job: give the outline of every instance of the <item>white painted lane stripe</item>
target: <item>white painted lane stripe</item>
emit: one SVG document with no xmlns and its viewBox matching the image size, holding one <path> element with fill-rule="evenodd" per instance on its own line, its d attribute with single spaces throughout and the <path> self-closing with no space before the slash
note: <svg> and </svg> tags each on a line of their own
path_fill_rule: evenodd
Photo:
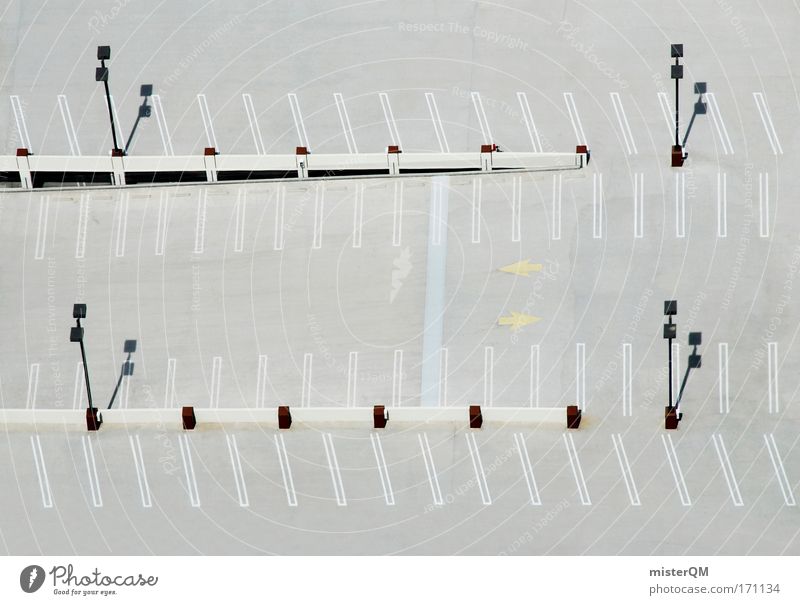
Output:
<svg viewBox="0 0 800 605">
<path fill-rule="evenodd" d="M 764 438 L 777 479 L 784 499 L 787 506 L 796 506 L 796 502 L 791 485 L 786 474 L 784 466 L 775 441 L 774 435 L 770 433 L 769 435 L 764 434 Z"/>
<path fill-rule="evenodd" d="M 402 144 L 388 96 L 385 92 L 379 93 L 379 97 L 392 144 L 399 146 L 402 150 Z"/>
<path fill-rule="evenodd" d="M 553 175 L 553 195 L 552 228 L 552 240 L 561 240 L 562 189 L 562 175 Z"/>
<path fill-rule="evenodd" d="M 361 248 L 362 242 L 363 214 L 364 210 L 364 198 L 365 186 L 357 183 L 354 202 L 353 227 L 353 248 Z"/>
<path fill-rule="evenodd" d="M 717 237 L 727 237 L 727 173 L 721 173 L 717 172 L 717 222 L 718 224 Z"/>
<path fill-rule="evenodd" d="M 122 394 L 121 396 L 120 407 L 127 409 L 129 407 L 131 375 L 130 368 L 134 362 L 126 360 L 123 365 L 123 372 L 121 390 Z"/>
<path fill-rule="evenodd" d="M 523 473 L 530 496 L 531 504 L 536 506 L 541 505 L 541 501 L 527 448 L 524 436 L 520 433 L 514 433 L 514 440 L 521 464 Z"/>
<path fill-rule="evenodd" d="M 83 363 L 81 361 L 77 363 L 74 385 L 73 404 L 73 409 L 78 409 L 84 406 L 82 403 L 84 392 L 84 384 Z"/>
<path fill-rule="evenodd" d="M 235 210 L 235 231 L 234 252 L 243 252 L 244 236 L 244 231 L 246 219 L 247 190 L 243 188 L 239 188 L 237 192 L 237 200 Z"/>
<path fill-rule="evenodd" d="M 39 435 L 31 435 L 30 439 L 40 491 L 44 508 L 53 508 L 53 500 L 47 473 L 46 466 Z"/>
<path fill-rule="evenodd" d="M 155 256 L 162 256 L 164 253 L 167 234 L 167 229 L 169 213 L 169 207 L 170 201 L 168 192 L 161 190 L 159 193 L 159 204 L 157 228 L 155 244 Z"/>
<path fill-rule="evenodd" d="M 719 365 L 718 370 L 719 392 L 719 410 L 721 414 L 730 412 L 729 390 L 728 347 L 728 343 L 722 342 L 718 344 Z"/>
<path fill-rule="evenodd" d="M 392 407 L 398 407 L 402 405 L 402 392 L 403 370 L 403 350 L 394 350 L 393 374 L 392 395 Z"/>
<path fill-rule="evenodd" d="M 521 92 L 517 92 L 517 97 L 521 108 L 522 114 L 531 142 L 534 152 L 539 152 L 540 154 L 543 150 L 538 131 L 533 118 L 526 93 Z"/>
<path fill-rule="evenodd" d="M 111 111 L 114 117 L 115 124 L 119 125 L 116 130 L 117 134 L 117 143 L 120 149 L 124 150 L 127 149 L 126 140 L 123 132 L 121 127 L 121 123 L 118 117 L 113 95 L 109 95 L 109 98 Z M 108 102 L 107 105 L 108 108 Z"/>
<path fill-rule="evenodd" d="M 83 259 L 85 255 L 86 242 L 88 227 L 89 203 L 90 195 L 81 193 L 78 214 L 78 225 L 76 241 L 76 246 L 75 259 Z"/>
<path fill-rule="evenodd" d="M 175 400 L 175 380 L 177 359 L 173 358 L 168 358 L 168 363 L 166 379 L 165 398 L 165 407 L 170 408 L 174 406 Z"/>
<path fill-rule="evenodd" d="M 433 93 L 426 91 L 425 96 L 426 100 L 433 124 L 434 129 L 440 149 L 441 153 L 450 153 L 450 149 L 446 137 L 436 101 Z"/>
<path fill-rule="evenodd" d="M 426 471 L 431 489 L 433 501 L 434 505 L 442 506 L 444 504 L 433 457 L 428 439 L 426 433 L 418 434 L 418 438 Z"/>
<path fill-rule="evenodd" d="M 340 93 L 334 93 L 334 99 L 339 116 L 343 132 L 345 138 L 349 154 L 358 153 L 358 149 L 353 134 L 352 128 L 343 97 Z"/>
<path fill-rule="evenodd" d="M 659 92 L 658 97 L 663 116 L 664 116 L 668 127 L 669 140 L 673 141 L 674 139 L 675 128 L 674 113 L 671 108 L 666 92 Z"/>
<path fill-rule="evenodd" d="M 35 260 L 41 260 L 44 258 L 47 235 L 47 229 L 49 210 L 49 205 L 50 201 L 49 196 L 41 196 L 40 199 L 35 250 Z"/>
<path fill-rule="evenodd" d="M 585 343 L 576 343 L 576 402 L 580 409 L 586 411 L 586 394 L 585 385 L 586 381 L 585 360 Z"/>
<path fill-rule="evenodd" d="M 591 505 L 591 502 L 580 463 L 572 434 L 562 434 L 563 439 L 568 455 L 570 464 L 576 483 L 582 505 Z"/>
<path fill-rule="evenodd" d="M 66 96 L 62 94 L 58 96 L 58 103 L 70 149 L 71 155 L 76 156 L 80 156 L 81 152 L 79 147 L 76 133 Z"/>
<path fill-rule="evenodd" d="M 630 128 L 627 116 L 625 113 L 619 93 L 615 92 L 611 92 L 610 95 L 613 107 L 620 126 L 620 132 L 621 132 L 629 155 L 639 154 Z"/>
<path fill-rule="evenodd" d="M 212 362 L 212 370 L 210 394 L 210 408 L 219 408 L 219 398 L 221 382 L 222 357 L 218 356 L 214 356 Z"/>
<path fill-rule="evenodd" d="M 322 249 L 322 242 L 324 218 L 324 208 L 325 186 L 324 182 L 315 186 L 315 194 L 314 217 L 312 247 L 314 249 Z"/>
<path fill-rule="evenodd" d="M 143 508 L 152 508 L 152 503 L 151 495 L 146 473 L 146 468 L 144 462 L 139 435 L 129 435 L 129 441 L 133 457 L 142 504 Z"/>
<path fill-rule="evenodd" d="M 310 149 L 310 146 L 299 103 L 297 96 L 293 93 L 289 93 L 288 98 L 298 138 L 299 145 Z"/>
<path fill-rule="evenodd" d="M 623 377 L 622 394 L 623 416 L 632 416 L 632 343 L 623 343 Z"/>
<path fill-rule="evenodd" d="M 540 344 L 530 346 L 530 365 L 529 388 L 529 407 L 539 407 L 540 403 Z"/>
<path fill-rule="evenodd" d="M 448 370 L 448 350 L 446 347 L 442 347 L 440 351 L 440 374 L 438 398 L 439 400 L 439 406 L 447 406 L 447 392 Z"/>
<path fill-rule="evenodd" d="M 491 346 L 486 346 L 484 350 L 484 389 L 483 402 L 484 406 L 493 406 L 493 378 L 494 356 L 494 348 Z"/>
<path fill-rule="evenodd" d="M 631 467 L 622 441 L 621 434 L 612 434 L 612 440 L 629 497 L 632 506 L 640 506 L 641 502 L 639 496 L 635 483 Z"/>
<path fill-rule="evenodd" d="M 724 444 L 723 438 L 721 434 L 714 434 L 712 438 L 732 500 L 736 507 L 744 505 L 729 457 Z"/>
<path fill-rule="evenodd" d="M 38 389 L 40 363 L 32 363 L 29 368 L 28 382 L 26 402 L 26 409 L 35 409 Z"/>
<path fill-rule="evenodd" d="M 482 501 L 484 505 L 491 505 L 492 502 L 483 466 L 480 457 L 479 449 L 473 432 L 465 434 L 476 478 L 481 496 Z"/>
<path fill-rule="evenodd" d="M 194 469 L 189 439 L 186 434 L 180 434 L 178 440 L 185 473 L 186 485 L 187 492 L 189 496 L 192 507 L 200 507 L 200 500 L 196 477 Z"/>
<path fill-rule="evenodd" d="M 434 184 L 431 192 L 432 194 L 431 206 L 432 208 L 430 225 L 432 233 L 432 244 L 439 247 L 442 243 L 443 237 L 443 227 L 446 225 L 447 215 L 445 207 L 446 199 L 444 195 L 443 186 Z"/>
<path fill-rule="evenodd" d="M 577 145 L 588 145 L 587 141 L 572 93 L 570 92 L 564 92 L 563 94 L 573 128 L 577 141 Z"/>
<path fill-rule="evenodd" d="M 403 181 L 394 181 L 393 224 L 393 234 L 392 245 L 398 248 L 401 244 L 402 238 L 403 194 L 404 196 L 404 185 Z"/>
<path fill-rule="evenodd" d="M 691 501 L 677 455 L 671 435 L 662 435 L 662 441 L 666 454 L 667 459 L 673 475 L 681 502 L 685 506 L 691 506 Z"/>
<path fill-rule="evenodd" d="M 212 147 L 219 151 L 219 149 L 214 131 L 210 112 L 208 106 L 205 94 L 198 94 L 197 98 L 205 131 L 207 143 L 207 147 Z"/>
<path fill-rule="evenodd" d="M 238 500 L 240 507 L 249 507 L 249 501 L 238 448 L 235 435 L 226 435 L 226 440 L 236 487 Z"/>
<path fill-rule="evenodd" d="M 331 477 L 336 499 L 339 506 L 346 506 L 347 504 L 345 493 L 340 470 L 331 434 L 325 432 L 322 436 Z"/>
<path fill-rule="evenodd" d="M 733 147 L 719 109 L 719 107 L 714 93 L 706 93 L 706 98 L 708 102 L 708 109 L 718 135 L 725 155 L 729 155 L 734 153 Z"/>
<path fill-rule="evenodd" d="M 769 200 L 769 173 L 759 173 L 759 233 L 760 237 L 769 237 L 770 233 Z"/>
<path fill-rule="evenodd" d="M 685 237 L 685 172 L 675 173 L 675 211 L 676 237 L 681 238 Z"/>
<path fill-rule="evenodd" d="M 83 436 L 82 441 L 87 475 L 93 503 L 94 507 L 103 507 L 102 497 L 100 489 L 95 459 L 91 439 L 87 436 Z"/>
<path fill-rule="evenodd" d="M 358 352 L 349 352 L 348 365 L 347 394 L 346 403 L 347 407 L 355 407 L 357 398 Z"/>
<path fill-rule="evenodd" d="M 199 193 L 197 204 L 196 219 L 196 227 L 194 249 L 194 254 L 202 254 L 204 251 L 204 246 L 205 232 L 207 217 L 207 189 L 202 189 Z"/>
<path fill-rule="evenodd" d="M 482 191 L 482 179 L 478 178 L 473 180 L 471 214 L 471 233 L 472 243 L 480 243 L 481 227 L 482 216 L 481 215 Z"/>
<path fill-rule="evenodd" d="M 258 360 L 258 366 L 256 392 L 256 407 L 261 408 L 265 407 L 266 399 L 266 394 L 268 379 L 268 359 L 267 355 L 259 355 Z"/>
<path fill-rule="evenodd" d="M 282 434 L 274 435 L 274 440 L 279 460 L 288 506 L 298 506 L 295 489 L 288 456 L 286 449 L 284 438 Z"/>
<path fill-rule="evenodd" d="M 24 147 L 30 151 L 32 149 L 21 103 L 19 97 L 16 95 L 10 95 L 10 99 L 14 113 L 17 128 L 20 140 L 20 147 Z"/>
<path fill-rule="evenodd" d="M 598 239 L 603 237 L 603 222 L 604 208 L 603 183 L 602 174 L 596 173 L 593 176 L 593 238 Z"/>
<path fill-rule="evenodd" d="M 284 222 L 285 198 L 286 190 L 284 186 L 279 186 L 278 195 L 276 202 L 275 231 L 274 229 L 274 251 L 283 250 L 284 242 Z"/>
<path fill-rule="evenodd" d="M 485 112 L 480 93 L 476 92 L 471 92 L 471 98 L 477 117 L 481 131 L 484 144 L 492 144 L 494 141 Z"/>
<path fill-rule="evenodd" d="M 127 228 L 129 209 L 129 192 L 125 190 L 117 203 L 116 217 L 117 221 L 115 233 L 116 244 L 115 249 L 115 254 L 117 258 L 124 257 L 125 251 Z"/>
<path fill-rule="evenodd" d="M 522 195 L 522 176 L 512 178 L 512 210 L 511 233 L 511 242 L 520 242 L 521 238 L 521 217 Z"/>
<path fill-rule="evenodd" d="M 783 154 L 783 150 L 769 112 L 765 98 L 763 93 L 759 92 L 754 92 L 753 95 L 764 127 L 771 147 L 773 151 L 774 155 Z"/>
<path fill-rule="evenodd" d="M 634 238 L 643 238 L 644 234 L 644 173 L 634 173 Z"/>
<path fill-rule="evenodd" d="M 175 156 L 170 134 L 167 125 L 165 115 L 162 104 L 161 99 L 159 94 L 152 95 L 153 105 L 153 111 L 154 111 L 162 140 L 164 155 L 171 156 Z"/>
<path fill-rule="evenodd" d="M 266 152 L 251 95 L 247 93 L 243 93 L 242 96 L 243 102 L 251 131 L 255 148 L 258 155 L 264 155 Z"/>
<path fill-rule="evenodd" d="M 395 505 L 395 501 L 387 465 L 379 435 L 371 432 L 370 436 L 381 483 L 383 490 L 386 504 L 390 506 Z"/>
<path fill-rule="evenodd" d="M 310 405 L 312 370 L 313 357 L 311 353 L 305 353 L 303 361 L 302 389 L 301 396 L 301 407 L 309 407 Z"/>
<path fill-rule="evenodd" d="M 768 386 L 769 408 L 769 413 L 779 413 L 780 409 L 778 382 L 778 357 L 777 342 L 768 342 L 768 362 L 769 382 Z"/>
</svg>

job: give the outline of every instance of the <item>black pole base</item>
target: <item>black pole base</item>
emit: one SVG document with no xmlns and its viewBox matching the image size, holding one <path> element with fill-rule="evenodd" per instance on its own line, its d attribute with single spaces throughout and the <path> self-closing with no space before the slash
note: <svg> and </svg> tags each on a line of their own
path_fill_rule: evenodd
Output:
<svg viewBox="0 0 800 605">
<path fill-rule="evenodd" d="M 676 430 L 680 419 L 676 408 L 667 406 L 665 408 L 665 430 Z"/>
<path fill-rule="evenodd" d="M 682 167 L 685 159 L 686 159 L 686 155 L 684 155 L 681 145 L 673 145 L 671 155 L 671 167 Z"/>
<path fill-rule="evenodd" d="M 86 416 L 87 430 L 92 431 L 98 431 L 102 423 L 102 415 L 96 408 L 91 407 L 86 409 Z"/>
</svg>

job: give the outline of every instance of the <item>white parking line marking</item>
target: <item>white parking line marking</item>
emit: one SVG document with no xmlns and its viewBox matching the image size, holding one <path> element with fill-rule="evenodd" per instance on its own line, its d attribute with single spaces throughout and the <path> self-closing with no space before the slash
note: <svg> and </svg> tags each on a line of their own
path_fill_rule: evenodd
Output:
<svg viewBox="0 0 800 605">
<path fill-rule="evenodd" d="M 124 257 L 126 240 L 128 215 L 129 211 L 129 192 L 125 191 L 122 195 L 117 203 L 116 218 L 117 217 L 115 235 L 116 242 L 115 251 L 115 256 L 118 258 Z"/>
<path fill-rule="evenodd" d="M 585 385 L 586 381 L 585 360 L 585 343 L 576 343 L 576 402 L 580 409 L 585 411 L 586 407 Z"/>
<path fill-rule="evenodd" d="M 482 501 L 484 505 L 491 505 L 492 501 L 487 482 L 484 469 L 481 461 L 479 449 L 473 432 L 465 434 L 476 478 L 481 496 Z"/>
<path fill-rule="evenodd" d="M 632 343 L 623 343 L 623 378 L 622 395 L 623 416 L 632 416 Z"/>
<path fill-rule="evenodd" d="M 82 441 L 87 474 L 93 503 L 94 507 L 103 507 L 102 497 L 100 489 L 95 458 L 92 445 L 91 440 L 88 436 L 83 436 Z"/>
<path fill-rule="evenodd" d="M 235 435 L 226 435 L 226 440 L 236 486 L 237 495 L 240 507 L 249 507 L 249 501 L 239 453 Z"/>
<path fill-rule="evenodd" d="M 125 137 L 120 126 L 117 130 L 117 143 L 120 149 L 124 150 L 128 148 L 127 147 Z M 121 124 L 117 114 L 117 111 L 113 96 L 114 95 L 109 95 L 108 99 L 110 102 L 110 106 L 111 112 L 114 117 L 115 124 Z M 108 108 L 108 102 L 107 105 Z"/>
<path fill-rule="evenodd" d="M 442 506 L 444 503 L 438 478 L 429 442 L 426 433 L 418 434 L 418 438 L 426 471 L 431 489 L 433 501 L 434 505 Z"/>
<path fill-rule="evenodd" d="M 725 447 L 722 434 L 716 434 L 711 436 L 714 444 L 732 500 L 735 506 L 742 506 L 744 505 L 728 454 Z"/>
<path fill-rule="evenodd" d="M 392 407 L 398 407 L 402 405 L 402 391 L 403 369 L 403 350 L 394 350 L 393 371 L 392 396 Z"/>
<path fill-rule="evenodd" d="M 266 152 L 262 136 L 258 122 L 251 95 L 247 93 L 243 93 L 242 96 L 243 102 L 247 116 L 257 155 L 262 155 L 266 154 Z"/>
<path fill-rule="evenodd" d="M 200 500 L 196 477 L 193 465 L 189 439 L 186 434 L 180 434 L 178 440 L 185 473 L 187 491 L 190 498 L 191 507 L 200 507 Z"/>
<path fill-rule="evenodd" d="M 783 154 L 783 151 L 770 115 L 764 95 L 762 92 L 754 92 L 753 95 L 771 147 L 773 151 L 774 155 Z"/>
<path fill-rule="evenodd" d="M 531 504 L 536 506 L 541 505 L 541 501 L 526 444 L 522 433 L 515 433 L 514 438 L 515 444 L 520 460 L 527 487 L 530 495 Z"/>
<path fill-rule="evenodd" d="M 796 501 L 781 458 L 775 440 L 774 435 L 770 433 L 769 435 L 764 434 L 764 438 L 777 479 L 784 499 L 787 506 L 796 506 Z"/>
<path fill-rule="evenodd" d="M 77 363 L 74 385 L 73 404 L 73 409 L 79 409 L 82 405 L 82 401 L 84 393 L 84 383 L 83 364 L 82 361 Z"/>
<path fill-rule="evenodd" d="M 634 173 L 634 238 L 643 238 L 644 234 L 644 173 Z"/>
<path fill-rule="evenodd" d="M 358 359 L 358 352 L 353 352 L 349 352 L 348 365 L 347 394 L 346 403 L 347 407 L 355 407 L 356 403 L 357 395 Z"/>
<path fill-rule="evenodd" d="M 299 145 L 310 149 L 310 146 L 299 103 L 297 96 L 293 93 L 289 93 L 288 98 L 298 138 Z"/>
<path fill-rule="evenodd" d="M 714 93 L 706 93 L 706 97 L 708 104 L 708 109 L 717 132 L 725 155 L 729 155 L 734 153 L 733 147 L 719 109 L 719 107 Z"/>
<path fill-rule="evenodd" d="M 687 506 L 691 506 L 691 500 L 685 482 L 671 435 L 662 435 L 662 440 L 666 454 L 667 459 L 673 475 L 682 505 Z"/>
<path fill-rule="evenodd" d="M 478 179 L 473 180 L 471 212 L 471 240 L 473 244 L 480 243 L 481 218 L 482 188 L 482 179 L 478 178 Z"/>
<path fill-rule="evenodd" d="M 675 173 L 675 195 L 676 237 L 681 238 L 685 237 L 685 172 Z"/>
<path fill-rule="evenodd" d="M 199 193 L 197 204 L 196 219 L 196 227 L 194 249 L 194 254 L 202 254 L 204 251 L 205 230 L 207 217 L 207 189 L 202 189 Z"/>
<path fill-rule="evenodd" d="M 258 360 L 258 366 L 256 392 L 256 407 L 261 408 L 265 407 L 268 378 L 267 369 L 268 371 L 268 359 L 267 355 L 259 355 Z"/>
<path fill-rule="evenodd" d="M 521 239 L 521 217 L 522 195 L 522 176 L 512 178 L 512 210 L 511 233 L 511 242 L 519 242 Z"/>
<path fill-rule="evenodd" d="M 89 196 L 86 194 L 81 194 L 80 198 L 78 214 L 78 225 L 76 241 L 76 246 L 75 259 L 83 259 L 85 256 L 85 251 L 88 226 L 89 204 Z"/>
<path fill-rule="evenodd" d="M 387 465 L 379 435 L 371 432 L 370 436 L 382 487 L 387 505 L 391 506 L 395 505 L 395 501 L 393 493 Z"/>
<path fill-rule="evenodd" d="M 669 136 L 670 141 L 674 139 L 675 128 L 674 113 L 671 108 L 666 92 L 659 92 L 658 95 L 659 103 L 663 114 L 667 123 Z"/>
<path fill-rule="evenodd" d="M 28 382 L 26 402 L 26 409 L 35 409 L 38 389 L 40 363 L 32 363 L 29 368 Z"/>
<path fill-rule="evenodd" d="M 170 134 L 168 129 L 164 112 L 160 96 L 159 94 L 152 95 L 153 105 L 153 112 L 155 113 L 156 119 L 158 125 L 164 151 L 164 155 L 171 156 L 175 156 Z"/>
<path fill-rule="evenodd" d="M 49 196 L 41 196 L 40 199 L 35 248 L 35 260 L 41 260 L 44 258 L 45 248 L 47 237 L 47 227 L 49 211 L 49 205 L 50 201 Z"/>
<path fill-rule="evenodd" d="M 219 408 L 219 398 L 221 381 L 222 357 L 214 355 L 212 363 L 212 370 L 210 394 L 210 408 Z"/>
<path fill-rule="evenodd" d="M 243 252 L 244 236 L 244 231 L 246 219 L 247 189 L 240 188 L 237 192 L 237 198 L 235 210 L 235 229 L 234 252 Z"/>
<path fill-rule="evenodd" d="M 394 188 L 393 213 L 393 234 L 392 245 L 398 248 L 401 244 L 402 238 L 402 223 L 403 205 L 404 185 L 403 181 L 394 181 Z"/>
<path fill-rule="evenodd" d="M 486 346 L 484 350 L 484 391 L 483 404 L 486 406 L 493 406 L 493 380 L 494 358 L 494 348 L 490 346 Z"/>
<path fill-rule="evenodd" d="M 631 467 L 622 441 L 621 434 L 612 434 L 612 440 L 618 460 L 629 497 L 632 506 L 640 506 L 641 504 L 638 492 L 635 483 Z"/>
<path fill-rule="evenodd" d="M 447 218 L 444 210 L 443 187 L 434 184 L 432 191 L 432 213 L 431 222 L 433 227 L 432 240 L 432 244 L 439 247 L 442 243 L 443 226 L 446 226 L 446 222 Z"/>
<path fill-rule="evenodd" d="M 314 249 L 322 249 L 322 242 L 324 215 L 325 184 L 322 183 L 315 186 L 315 194 L 314 217 L 312 247 Z"/>
<path fill-rule="evenodd" d="M 779 413 L 780 409 L 778 387 L 778 359 L 777 342 L 768 342 L 768 362 L 769 382 L 768 386 L 769 408 L 769 413 Z"/>
<path fill-rule="evenodd" d="M 343 97 L 341 93 L 334 93 L 334 98 L 339 117 L 349 153 L 358 153 L 358 149 L 354 138 L 352 128 Z"/>
<path fill-rule="evenodd" d="M 139 435 L 129 435 L 129 441 L 134 461 L 141 498 L 143 508 L 152 508 L 152 501 L 146 473 Z"/>
<path fill-rule="evenodd" d="M 718 344 L 719 366 L 718 370 L 719 392 L 719 410 L 721 414 L 730 412 L 729 389 L 729 372 L 728 365 L 729 361 L 728 354 L 728 343 L 722 342 Z"/>
<path fill-rule="evenodd" d="M 530 346 L 530 365 L 529 388 L 529 407 L 539 407 L 540 403 L 540 344 Z"/>
<path fill-rule="evenodd" d="M 522 114 L 531 142 L 534 152 L 543 152 L 542 146 L 536 126 L 531 111 L 526 93 L 521 92 L 517 92 L 517 97 L 521 108 Z"/>
<path fill-rule="evenodd" d="M 31 435 L 30 439 L 39 486 L 44 508 L 53 508 L 53 501 L 44 458 L 39 435 Z"/>
<path fill-rule="evenodd" d="M 310 405 L 312 370 L 313 357 L 311 353 L 305 353 L 303 361 L 302 391 L 301 394 L 301 407 L 309 407 Z"/>
<path fill-rule="evenodd" d="M 379 93 L 379 97 L 392 144 L 399 146 L 402 150 L 402 145 L 399 133 L 388 96 L 385 92 Z"/>
<path fill-rule="evenodd" d="M 274 435 L 274 440 L 278 456 L 288 504 L 290 506 L 298 506 L 294 484 L 284 438 L 282 434 Z"/>
<path fill-rule="evenodd" d="M 563 439 L 568 455 L 571 468 L 575 479 L 582 505 L 591 505 L 591 502 L 580 463 L 572 434 L 562 434 Z"/>
<path fill-rule="evenodd" d="M 354 202 L 353 227 L 353 248 L 361 248 L 362 240 L 363 217 L 364 205 L 364 197 L 365 187 L 361 184 L 357 184 Z"/>
<path fill-rule="evenodd" d="M 20 140 L 20 147 L 24 147 L 30 151 L 32 149 L 21 103 L 19 97 L 16 95 L 10 95 L 10 99 L 14 113 L 17 128 Z"/>
<path fill-rule="evenodd" d="M 770 233 L 769 214 L 769 173 L 759 173 L 759 233 L 760 237 L 769 237 Z"/>
<path fill-rule="evenodd" d="M 613 107 L 620 126 L 620 131 L 623 137 L 627 149 L 628 155 L 638 154 L 638 151 L 635 142 L 633 138 L 628 119 L 625 113 L 619 93 L 615 92 L 611 92 L 610 95 Z"/>
<path fill-rule="evenodd" d="M 170 202 L 168 192 L 162 190 L 159 193 L 159 205 L 155 246 L 155 256 L 164 256 L 165 245 L 167 234 L 167 228 L 169 213 L 169 206 Z"/>
<path fill-rule="evenodd" d="M 564 92 L 563 94 L 573 128 L 577 141 L 577 145 L 587 145 L 587 141 L 572 93 L 570 92 Z"/>
<path fill-rule="evenodd" d="M 596 173 L 593 176 L 593 238 L 598 239 L 603 237 L 603 223 L 604 203 L 602 174 Z"/>
<path fill-rule="evenodd" d="M 484 144 L 492 144 L 494 141 L 485 112 L 480 93 L 476 92 L 471 92 L 471 98 L 478 120 L 482 135 Z"/>
<path fill-rule="evenodd" d="M 166 379 L 165 398 L 165 407 L 170 408 L 174 406 L 175 400 L 175 380 L 177 359 L 173 358 L 169 358 L 168 363 Z"/>
<path fill-rule="evenodd" d="M 426 100 L 433 124 L 434 129 L 440 149 L 441 153 L 449 153 L 450 149 L 447 141 L 436 101 L 433 93 L 426 91 L 425 96 Z"/>
<path fill-rule="evenodd" d="M 553 199 L 552 204 L 553 208 L 552 215 L 552 240 L 561 240 L 561 221 L 562 199 L 562 175 L 553 175 Z"/>
<path fill-rule="evenodd" d="M 207 147 L 212 147 L 219 151 L 219 149 L 214 131 L 210 112 L 208 106 L 205 94 L 198 94 L 197 98 L 205 131 L 207 143 Z"/>
<path fill-rule="evenodd" d="M 439 399 L 439 406 L 447 406 L 447 391 L 448 369 L 448 350 L 446 347 L 442 347 L 440 351 L 440 376 L 438 397 Z"/>
<path fill-rule="evenodd" d="M 275 230 L 274 233 L 274 250 L 278 251 L 283 250 L 284 244 L 284 221 L 285 199 L 286 190 L 284 186 L 279 186 L 278 196 L 276 202 Z"/>
<path fill-rule="evenodd" d="M 322 436 L 332 482 L 338 506 L 346 506 L 347 504 L 345 493 L 340 470 L 331 434 L 326 432 Z"/>
<path fill-rule="evenodd" d="M 721 173 L 717 172 L 717 222 L 718 224 L 717 237 L 727 237 L 727 173 Z"/>
<path fill-rule="evenodd" d="M 71 155 L 76 156 L 80 156 L 81 152 L 79 147 L 76 133 L 66 96 L 62 94 L 58 96 L 58 103 L 70 149 Z"/>
</svg>

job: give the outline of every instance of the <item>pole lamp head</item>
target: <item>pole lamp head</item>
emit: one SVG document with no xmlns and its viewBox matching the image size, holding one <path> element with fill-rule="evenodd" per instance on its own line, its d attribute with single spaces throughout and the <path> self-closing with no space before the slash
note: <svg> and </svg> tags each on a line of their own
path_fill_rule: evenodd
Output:
<svg viewBox="0 0 800 605">
<path fill-rule="evenodd" d="M 108 67 L 97 67 L 96 70 L 95 77 L 97 82 L 108 82 Z"/>
<path fill-rule="evenodd" d="M 82 342 L 83 338 L 84 329 L 82 327 L 72 326 L 70 333 L 70 342 L 75 342 L 79 343 Z"/>
<path fill-rule="evenodd" d="M 76 303 L 73 307 L 73 319 L 83 319 L 86 317 L 87 305 L 83 303 Z"/>
<path fill-rule="evenodd" d="M 683 58 L 683 44 L 671 44 L 670 47 L 671 58 Z"/>
<path fill-rule="evenodd" d="M 677 315 L 677 300 L 668 300 L 664 302 L 664 315 L 670 316 Z"/>
<path fill-rule="evenodd" d="M 103 60 L 110 60 L 110 56 L 111 52 L 110 50 L 110 46 L 97 46 L 97 59 L 102 61 Z"/>
</svg>

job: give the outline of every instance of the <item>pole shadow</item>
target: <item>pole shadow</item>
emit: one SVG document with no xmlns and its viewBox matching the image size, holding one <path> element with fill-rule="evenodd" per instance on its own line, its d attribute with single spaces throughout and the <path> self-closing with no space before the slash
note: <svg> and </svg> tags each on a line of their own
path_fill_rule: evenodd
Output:
<svg viewBox="0 0 800 605">
<path fill-rule="evenodd" d="M 697 100 L 694 105 L 694 110 L 683 139 L 682 145 L 685 149 L 688 139 L 688 138 L 695 120 L 698 115 L 705 115 L 707 112 L 707 105 L 703 100 L 703 96 L 707 91 L 707 82 L 696 82 L 694 86 L 694 93 L 699 95 Z"/>
<path fill-rule="evenodd" d="M 137 347 L 137 340 L 126 340 L 124 343 L 124 353 L 127 353 L 127 358 L 122 364 L 119 377 L 109 403 L 107 409 L 111 409 L 120 388 L 123 377 L 133 375 L 134 367 L 134 363 L 131 358 Z"/>
<path fill-rule="evenodd" d="M 137 116 L 131 131 L 126 140 L 126 145 L 124 151 L 127 154 L 141 119 L 151 117 L 152 109 L 148 102 L 153 93 L 153 84 L 143 84 L 140 88 L 140 94 L 143 99 L 142 103 L 138 108 Z"/>
<path fill-rule="evenodd" d="M 688 357 L 687 367 L 678 395 L 677 401 L 675 407 L 679 410 L 679 406 L 687 383 L 690 372 L 694 369 L 699 369 L 701 366 L 701 356 L 697 350 L 702 343 L 702 332 L 691 332 L 689 335 L 688 344 L 694 348 Z M 679 411 L 679 420 L 682 415 Z"/>
</svg>

